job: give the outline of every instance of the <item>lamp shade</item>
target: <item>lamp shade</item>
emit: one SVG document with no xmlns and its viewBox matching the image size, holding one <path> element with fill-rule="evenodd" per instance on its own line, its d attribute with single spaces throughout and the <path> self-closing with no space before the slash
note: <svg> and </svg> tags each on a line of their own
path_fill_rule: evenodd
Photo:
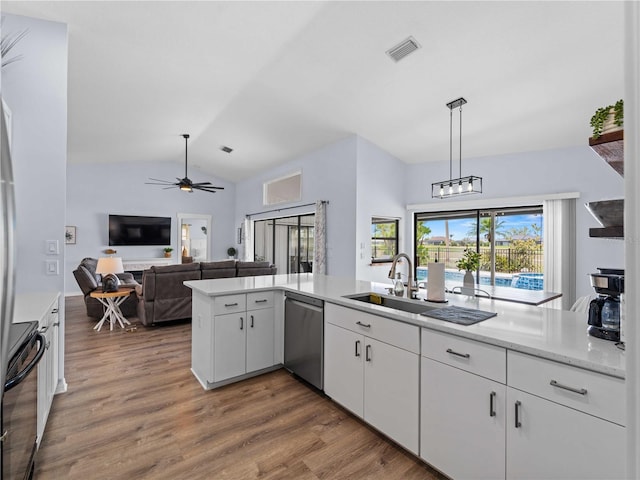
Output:
<svg viewBox="0 0 640 480">
<path fill-rule="evenodd" d="M 108 274 L 123 273 L 124 271 L 121 257 L 102 257 L 98 259 L 96 270 L 96 274 Z"/>
</svg>

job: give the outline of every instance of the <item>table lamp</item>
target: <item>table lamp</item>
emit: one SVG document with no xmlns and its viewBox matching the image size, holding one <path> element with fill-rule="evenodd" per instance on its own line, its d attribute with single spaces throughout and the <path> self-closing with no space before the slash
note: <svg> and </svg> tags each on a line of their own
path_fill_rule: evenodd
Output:
<svg viewBox="0 0 640 480">
<path fill-rule="evenodd" d="M 118 290 L 120 281 L 116 274 L 125 272 L 124 270 L 121 257 L 102 257 L 97 260 L 96 273 L 102 275 L 102 288 L 103 292 L 114 292 Z"/>
</svg>

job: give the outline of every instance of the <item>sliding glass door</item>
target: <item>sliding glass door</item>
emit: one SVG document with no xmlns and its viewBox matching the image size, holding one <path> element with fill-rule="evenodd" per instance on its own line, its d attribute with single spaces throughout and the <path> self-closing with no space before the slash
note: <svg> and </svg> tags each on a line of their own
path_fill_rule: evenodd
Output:
<svg viewBox="0 0 640 480">
<path fill-rule="evenodd" d="M 277 266 L 279 273 L 288 273 L 311 272 L 313 263 L 314 249 L 314 214 L 254 221 L 254 260 L 259 261 L 268 261 Z"/>
<path fill-rule="evenodd" d="M 417 213 L 414 217 L 414 229 L 415 233 L 414 246 L 417 280 L 424 280 L 427 276 L 427 263 L 437 261 L 445 264 L 447 286 L 461 285 L 463 273 L 458 270 L 457 263 L 466 248 L 481 253 L 480 266 L 474 276 L 476 284 L 494 286 L 542 290 L 544 274 L 543 245 L 543 212 L 541 206 L 500 209 L 474 210 L 449 212 Z"/>
</svg>

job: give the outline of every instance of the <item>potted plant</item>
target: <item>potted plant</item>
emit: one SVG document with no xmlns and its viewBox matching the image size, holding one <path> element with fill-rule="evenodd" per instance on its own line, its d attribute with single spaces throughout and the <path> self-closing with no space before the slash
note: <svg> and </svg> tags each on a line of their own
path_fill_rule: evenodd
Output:
<svg viewBox="0 0 640 480">
<path fill-rule="evenodd" d="M 234 259 L 236 254 L 237 254 L 237 250 L 233 247 L 229 247 L 227 251 L 227 253 L 230 259 Z"/>
<path fill-rule="evenodd" d="M 171 247 L 166 247 L 163 249 L 164 253 L 164 257 L 167 258 L 171 258 L 171 253 L 173 250 L 173 248 Z"/>
<path fill-rule="evenodd" d="M 474 280 L 472 272 L 478 270 L 480 262 L 481 254 L 466 247 L 464 250 L 463 256 L 459 259 L 456 265 L 459 270 L 465 270 L 466 272 L 463 279 L 463 293 L 468 294 L 472 294 L 474 289 Z"/>
<path fill-rule="evenodd" d="M 609 105 L 605 107 L 598 108 L 595 112 L 590 121 L 593 132 L 592 138 L 595 139 L 599 138 L 602 134 L 614 131 L 621 130 L 623 126 L 624 115 L 623 108 L 623 100 L 619 99 L 614 105 Z"/>
</svg>

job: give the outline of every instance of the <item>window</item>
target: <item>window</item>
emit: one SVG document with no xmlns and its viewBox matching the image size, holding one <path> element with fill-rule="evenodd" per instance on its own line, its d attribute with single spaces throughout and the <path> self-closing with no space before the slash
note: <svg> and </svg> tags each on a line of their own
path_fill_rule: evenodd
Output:
<svg viewBox="0 0 640 480">
<path fill-rule="evenodd" d="M 396 219 L 373 217 L 371 224 L 371 251 L 372 263 L 390 262 L 398 252 L 398 229 L 399 221 Z"/>
<path fill-rule="evenodd" d="M 263 204 L 266 206 L 289 202 L 293 202 L 301 200 L 301 182 L 302 172 L 295 172 L 295 173 L 276 179 L 263 183 Z"/>
<path fill-rule="evenodd" d="M 476 284 L 517 288 L 532 290 L 543 290 L 544 279 L 543 210 L 541 206 L 496 209 L 474 210 L 451 212 L 419 213 L 415 215 L 415 230 L 414 249 L 416 257 L 416 278 L 423 281 L 427 275 L 427 264 L 436 260 L 445 264 L 445 281 L 452 286 L 462 283 L 463 272 L 459 271 L 456 265 L 466 248 L 479 252 L 481 256 L 479 270 L 475 272 Z"/>
</svg>

